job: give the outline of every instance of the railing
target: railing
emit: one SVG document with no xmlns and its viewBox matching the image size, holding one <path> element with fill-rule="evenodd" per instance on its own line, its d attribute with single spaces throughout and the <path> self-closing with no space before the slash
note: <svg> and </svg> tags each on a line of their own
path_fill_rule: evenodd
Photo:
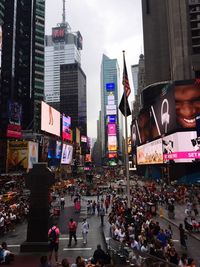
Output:
<svg viewBox="0 0 200 267">
<path fill-rule="evenodd" d="M 126 265 L 126 266 L 147 267 L 173 267 L 177 266 L 177 265 L 170 263 L 162 259 L 152 255 L 136 250 L 130 248 L 130 247 L 126 246 L 118 241 L 111 238 L 108 242 L 108 250 L 112 259 L 114 264 Z"/>
</svg>

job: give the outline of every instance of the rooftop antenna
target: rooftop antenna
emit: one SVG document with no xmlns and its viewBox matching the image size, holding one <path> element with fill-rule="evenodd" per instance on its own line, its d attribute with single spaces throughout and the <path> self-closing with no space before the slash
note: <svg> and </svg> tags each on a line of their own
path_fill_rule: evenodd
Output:
<svg viewBox="0 0 200 267">
<path fill-rule="evenodd" d="M 63 0 L 63 12 L 62 16 L 63 20 L 62 23 L 65 24 L 66 24 L 66 20 L 65 13 L 66 9 L 65 11 L 65 0 Z"/>
</svg>

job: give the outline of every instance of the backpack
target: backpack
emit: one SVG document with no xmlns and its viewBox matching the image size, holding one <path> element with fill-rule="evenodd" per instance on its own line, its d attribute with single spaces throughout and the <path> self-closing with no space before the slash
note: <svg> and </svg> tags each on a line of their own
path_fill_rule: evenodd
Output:
<svg viewBox="0 0 200 267">
<path fill-rule="evenodd" d="M 49 242 L 54 243 L 56 242 L 57 236 L 56 229 L 58 228 L 53 228 L 55 229 L 51 228 L 51 231 L 49 235 Z"/>
</svg>

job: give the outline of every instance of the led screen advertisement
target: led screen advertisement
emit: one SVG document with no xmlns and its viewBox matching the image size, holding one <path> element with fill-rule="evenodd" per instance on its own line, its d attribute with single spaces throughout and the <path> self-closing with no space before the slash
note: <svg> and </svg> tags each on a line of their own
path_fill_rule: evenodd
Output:
<svg viewBox="0 0 200 267">
<path fill-rule="evenodd" d="M 71 127 L 71 117 L 67 116 L 67 117 L 63 115 L 62 118 L 62 134 L 63 140 L 67 140 L 70 141 L 71 139 L 71 135 L 72 135 L 70 127 Z"/>
<path fill-rule="evenodd" d="M 61 157 L 62 144 L 61 141 L 51 140 L 49 141 L 48 152 L 48 159 L 60 159 Z"/>
<path fill-rule="evenodd" d="M 61 160 L 61 164 L 71 164 L 73 156 L 73 146 L 63 143 L 62 153 Z"/>
<path fill-rule="evenodd" d="M 28 157 L 29 157 L 28 160 L 28 167 L 29 169 L 33 168 L 33 164 L 37 163 L 38 161 L 38 143 L 30 141 L 28 143 L 29 148 Z"/>
<path fill-rule="evenodd" d="M 22 137 L 21 127 L 22 113 L 22 105 L 17 102 L 9 101 L 8 104 L 8 123 L 6 135 L 8 137 L 18 138 Z"/>
<path fill-rule="evenodd" d="M 44 102 L 42 100 L 41 105 L 41 130 L 55 135 L 60 136 L 60 112 L 59 112 Z"/>
<path fill-rule="evenodd" d="M 106 83 L 106 89 L 108 92 L 116 90 L 115 89 L 115 83 Z"/>
<path fill-rule="evenodd" d="M 117 119 L 115 115 L 111 115 L 107 116 L 107 122 L 110 123 L 116 123 L 117 121 Z"/>
<path fill-rule="evenodd" d="M 162 139 L 159 139 L 141 146 L 137 147 L 137 163 L 138 165 L 155 164 L 162 164 L 163 162 L 163 152 L 162 143 Z"/>
<path fill-rule="evenodd" d="M 200 138 L 197 137 L 197 135 L 196 131 L 189 131 L 187 132 L 178 132 L 170 135 L 163 138 L 163 146 L 164 162 L 166 163 L 170 161 L 172 161 L 176 163 L 192 162 L 198 159 L 200 159 Z"/>
<path fill-rule="evenodd" d="M 53 42 L 59 42 L 64 41 L 65 37 L 65 28 L 63 27 L 54 27 L 56 28 L 52 28 L 52 36 Z"/>
<path fill-rule="evenodd" d="M 117 137 L 115 136 L 108 136 L 108 151 L 116 151 L 117 149 Z"/>
<path fill-rule="evenodd" d="M 87 143 L 87 136 L 85 136 L 81 135 L 81 142 L 86 143 Z"/>
<path fill-rule="evenodd" d="M 110 136 L 115 135 L 116 135 L 117 131 L 116 130 L 116 124 L 112 123 L 110 123 L 107 125 L 108 129 L 107 127 L 108 131 L 108 135 L 112 135 Z"/>
</svg>

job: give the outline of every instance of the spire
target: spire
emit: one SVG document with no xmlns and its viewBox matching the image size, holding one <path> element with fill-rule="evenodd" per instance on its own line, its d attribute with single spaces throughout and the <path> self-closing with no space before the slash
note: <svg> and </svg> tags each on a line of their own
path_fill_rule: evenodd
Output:
<svg viewBox="0 0 200 267">
<path fill-rule="evenodd" d="M 62 23 L 65 24 L 66 24 L 65 10 L 65 0 L 63 0 L 63 10 L 62 19 L 63 19 Z"/>
</svg>

